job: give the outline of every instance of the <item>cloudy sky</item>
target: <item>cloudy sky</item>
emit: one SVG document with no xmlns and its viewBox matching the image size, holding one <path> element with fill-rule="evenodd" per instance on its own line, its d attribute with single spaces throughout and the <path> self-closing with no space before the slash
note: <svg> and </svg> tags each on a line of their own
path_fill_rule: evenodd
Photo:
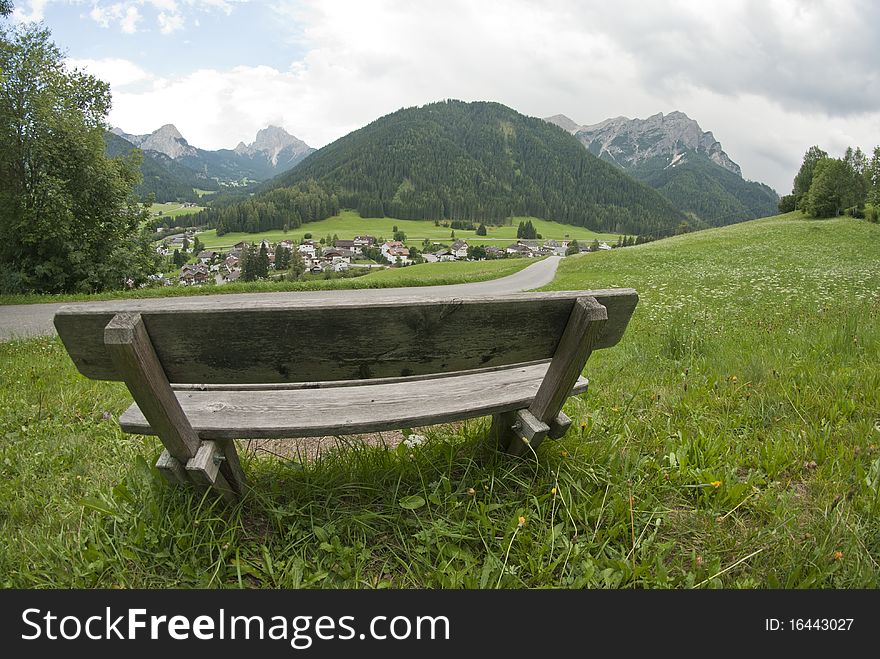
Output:
<svg viewBox="0 0 880 659">
<path fill-rule="evenodd" d="M 251 142 L 258 128 L 277 124 L 318 148 L 390 111 L 446 98 L 499 101 L 525 114 L 542 117 L 562 113 L 585 125 L 618 115 L 643 118 L 658 112 L 683 111 L 713 133 L 748 178 L 763 181 L 786 194 L 806 149 L 815 143 L 837 156 L 849 145 L 871 149 L 880 142 L 880 3 L 870 0 L 746 0 L 706 1 L 444 0 L 311 0 L 258 2 L 245 0 L 15 0 L 14 21 L 43 20 L 72 63 L 111 83 L 114 102 L 109 122 L 131 133 L 148 133 L 165 123 L 174 123 L 191 144 L 207 149 L 231 148 L 240 141 Z"/>
</svg>

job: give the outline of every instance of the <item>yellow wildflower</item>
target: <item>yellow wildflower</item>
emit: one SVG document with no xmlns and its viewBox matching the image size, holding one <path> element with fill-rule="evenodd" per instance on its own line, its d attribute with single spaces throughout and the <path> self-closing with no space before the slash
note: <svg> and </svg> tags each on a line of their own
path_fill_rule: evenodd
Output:
<svg viewBox="0 0 880 659">
<path fill-rule="evenodd" d="M 833 556 L 833 560 L 841 560 L 843 556 L 843 552 L 839 550 L 838 550 L 834 552 Z"/>
<path fill-rule="evenodd" d="M 519 516 L 518 521 L 518 527 L 521 527 L 525 525 L 526 523 L 526 518 L 523 516 Z"/>
<path fill-rule="evenodd" d="M 557 489 L 556 487 L 552 487 L 550 492 L 553 497 L 555 497 L 557 493 Z"/>
<path fill-rule="evenodd" d="M 711 482 L 710 484 L 712 487 L 717 489 L 718 488 L 722 485 L 722 481 L 718 480 Z"/>
</svg>

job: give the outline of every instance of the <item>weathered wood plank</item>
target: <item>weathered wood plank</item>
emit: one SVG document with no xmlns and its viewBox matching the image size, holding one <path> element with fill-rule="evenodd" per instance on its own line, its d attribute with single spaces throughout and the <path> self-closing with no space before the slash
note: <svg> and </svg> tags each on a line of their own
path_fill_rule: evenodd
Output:
<svg viewBox="0 0 880 659">
<path fill-rule="evenodd" d="M 192 426 L 202 439 L 283 438 L 365 433 L 401 428 L 431 425 L 526 408 L 532 402 L 548 369 L 547 363 L 532 366 L 429 380 L 329 389 L 301 389 L 289 391 L 177 391 L 176 395 Z M 133 405 L 120 418 L 120 424 L 125 432 L 149 434 L 154 432 L 137 406 Z M 587 381 L 583 379 L 575 382 L 569 392 L 571 396 L 587 389 Z"/>
<path fill-rule="evenodd" d="M 181 408 L 157 358 L 140 314 L 116 314 L 106 326 L 102 334 L 108 352 L 117 371 L 123 375 L 127 386 L 143 415 L 160 438 L 171 456 L 184 463 L 194 456 L 199 446 L 199 439 Z"/>
<path fill-rule="evenodd" d="M 212 300 L 209 304 L 196 299 L 128 300 L 99 304 L 64 306 L 55 316 L 55 327 L 80 372 L 94 379 L 122 379 L 100 338 L 103 328 L 117 312 L 140 312 L 169 381 L 176 383 L 277 383 L 402 377 L 507 365 L 546 359 L 553 355 L 576 298 L 592 294 L 609 310 L 609 320 L 596 340 L 595 348 L 615 345 L 625 329 L 639 296 L 631 289 L 514 294 L 491 297 L 417 297 L 405 300 L 392 298 L 364 301 L 299 299 L 295 297 L 267 295 L 259 301 Z"/>
</svg>

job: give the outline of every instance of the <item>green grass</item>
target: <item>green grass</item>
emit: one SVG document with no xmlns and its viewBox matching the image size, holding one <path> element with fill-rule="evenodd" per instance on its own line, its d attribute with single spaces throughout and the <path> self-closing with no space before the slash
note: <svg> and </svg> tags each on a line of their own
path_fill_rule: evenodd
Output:
<svg viewBox="0 0 880 659">
<path fill-rule="evenodd" d="M 452 229 L 434 225 L 433 221 L 400 220 L 392 218 L 363 218 L 354 211 L 343 211 L 339 215 L 320 221 L 308 223 L 287 233 L 277 230 L 254 234 L 235 232 L 218 237 L 213 229 L 198 234 L 200 240 L 207 248 L 230 247 L 243 240 L 253 242 L 266 239 L 273 243 L 287 238 L 299 242 L 306 233 L 311 233 L 315 240 L 334 235 L 341 239 L 351 239 L 356 235 L 370 235 L 391 240 L 394 226 L 406 234 L 407 242 L 421 249 L 421 243 L 425 238 L 448 244 L 459 238 L 471 244 L 495 245 L 500 247 L 515 242 L 518 223 L 530 218 L 538 233 L 545 239 L 564 239 L 566 235 L 573 239 L 591 241 L 595 239 L 616 241 L 619 235 L 596 233 L 584 228 L 534 218 L 514 217 L 512 226 L 496 227 L 487 227 L 487 237 L 476 236 L 475 231 L 455 230 L 455 238 L 451 238 Z"/>
<path fill-rule="evenodd" d="M 176 202 L 169 202 L 165 203 L 155 203 L 151 205 L 150 210 L 152 218 L 160 217 L 160 212 L 162 217 L 179 217 L 194 214 L 204 209 L 204 207 L 198 206 L 185 207 L 182 203 Z"/>
<path fill-rule="evenodd" d="M 253 492 L 231 508 L 190 491 L 168 488 L 151 467 L 161 449 L 156 439 L 123 435 L 114 419 L 131 401 L 123 384 L 89 381 L 78 375 L 57 339 L 0 344 L 0 554 L 0 585 L 11 587 L 489 587 L 731 588 L 752 587 L 877 588 L 880 567 L 880 226 L 853 220 L 812 221 L 789 215 L 563 261 L 554 290 L 632 285 L 642 298 L 621 344 L 594 354 L 587 367 L 592 389 L 564 408 L 575 423 L 565 439 L 545 442 L 533 457 L 509 459 L 484 445 L 487 419 L 430 429 L 426 444 L 411 450 L 352 445 L 313 462 L 242 452 Z"/>
<path fill-rule="evenodd" d="M 536 262 L 536 259 L 513 258 L 496 260 L 472 262 L 462 261 L 424 264 L 373 271 L 357 277 L 334 279 L 315 278 L 304 281 L 273 281 L 239 282 L 221 285 L 156 287 L 131 290 L 117 290 L 99 294 L 17 295 L 0 295 L 0 304 L 35 304 L 40 303 L 176 297 L 219 294 L 329 290 L 447 285 L 484 281 L 508 276 Z M 169 275 L 176 276 L 176 271 Z"/>
</svg>

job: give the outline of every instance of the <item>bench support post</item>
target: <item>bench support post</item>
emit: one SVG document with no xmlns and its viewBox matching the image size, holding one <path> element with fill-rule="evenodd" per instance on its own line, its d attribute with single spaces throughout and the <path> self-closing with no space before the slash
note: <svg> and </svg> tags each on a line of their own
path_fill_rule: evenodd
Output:
<svg viewBox="0 0 880 659">
<path fill-rule="evenodd" d="M 156 464 L 168 482 L 178 483 L 188 481 L 205 484 L 206 480 L 189 467 L 189 462 L 196 457 L 203 444 L 184 413 L 158 359 L 140 313 L 119 313 L 105 327 L 104 344 L 114 364 L 144 416 L 166 447 Z M 217 478 L 208 483 L 226 497 L 226 490 L 240 493 L 243 482 L 236 479 L 236 487 L 230 487 L 221 473 L 222 482 L 217 486 Z M 234 445 L 230 440 L 220 450 L 228 462 L 232 462 L 228 456 L 236 451 Z M 233 460 L 240 473 L 236 454 Z M 227 471 L 232 475 L 233 470 L 227 467 Z"/>
<path fill-rule="evenodd" d="M 553 437 L 561 437 L 571 422 L 561 411 L 563 406 L 590 356 L 607 317 L 607 309 L 590 295 L 576 299 L 567 324 L 550 365 L 535 397 L 527 412 L 519 414 L 520 425 L 509 430 L 506 437 L 501 439 L 501 444 L 506 446 L 507 452 L 513 455 L 520 455 L 527 451 L 526 444 L 535 449 L 547 434 Z M 532 418 L 544 425 L 538 432 L 533 432 Z"/>
</svg>

